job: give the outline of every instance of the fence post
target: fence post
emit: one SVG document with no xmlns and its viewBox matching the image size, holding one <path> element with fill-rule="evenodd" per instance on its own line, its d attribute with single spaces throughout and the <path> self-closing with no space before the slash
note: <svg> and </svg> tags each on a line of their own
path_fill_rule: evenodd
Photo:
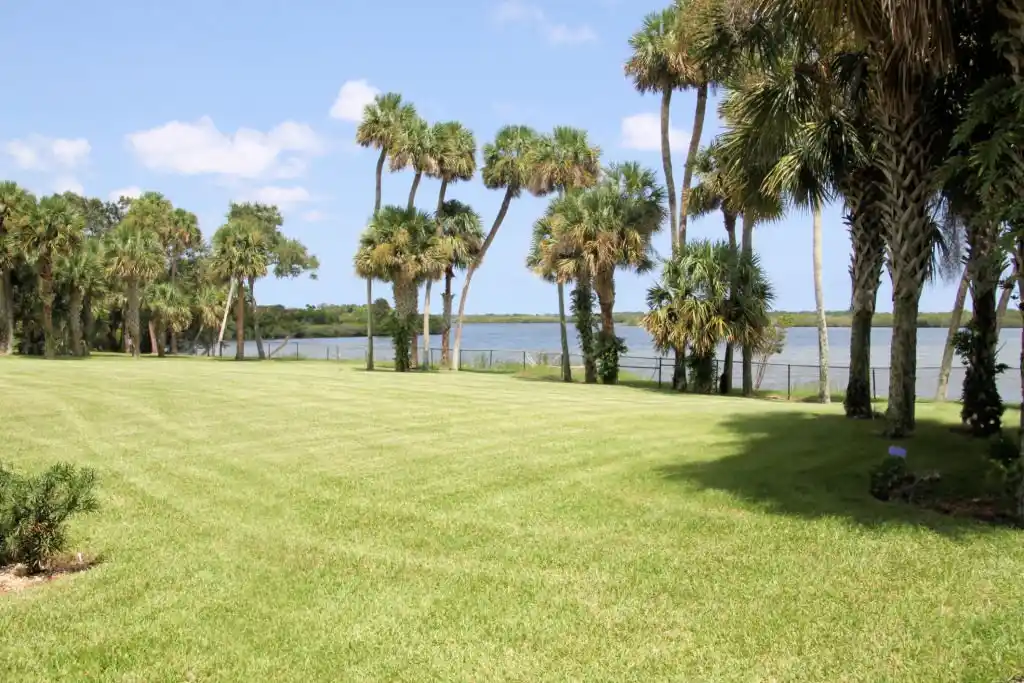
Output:
<svg viewBox="0 0 1024 683">
<path fill-rule="evenodd" d="M 522 352 L 523 364 L 523 370 L 525 371 L 527 368 L 527 353 L 525 350 Z"/>
<path fill-rule="evenodd" d="M 872 395 L 873 399 L 877 399 L 877 387 L 876 368 L 871 368 L 872 376 Z"/>
<path fill-rule="evenodd" d="M 493 349 L 489 351 L 489 362 L 488 367 L 489 369 L 493 368 Z"/>
<path fill-rule="evenodd" d="M 787 363 L 787 400 L 791 400 L 791 365 Z"/>
<path fill-rule="evenodd" d="M 657 360 L 657 385 L 660 390 L 662 387 L 662 357 L 658 355 Z"/>
</svg>

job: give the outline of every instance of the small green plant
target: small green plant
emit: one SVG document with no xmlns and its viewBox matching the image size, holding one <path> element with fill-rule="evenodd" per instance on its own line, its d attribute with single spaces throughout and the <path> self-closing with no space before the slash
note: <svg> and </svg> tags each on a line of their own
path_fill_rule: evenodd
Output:
<svg viewBox="0 0 1024 683">
<path fill-rule="evenodd" d="M 870 492 L 873 497 L 885 501 L 890 500 L 895 492 L 913 480 L 913 474 L 909 472 L 905 458 L 888 456 L 870 471 Z"/>
<path fill-rule="evenodd" d="M 46 569 L 49 561 L 65 550 L 67 541 L 67 521 L 72 515 L 95 511 L 98 507 L 95 491 L 96 476 L 93 470 L 64 463 L 58 463 L 39 475 L 20 475 L 0 466 L 0 564 L 23 563 L 32 574 Z"/>
</svg>

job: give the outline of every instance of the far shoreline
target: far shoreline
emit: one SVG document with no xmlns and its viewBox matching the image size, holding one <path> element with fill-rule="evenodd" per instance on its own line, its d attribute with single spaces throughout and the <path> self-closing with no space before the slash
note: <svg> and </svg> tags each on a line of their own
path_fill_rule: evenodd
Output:
<svg viewBox="0 0 1024 683">
<path fill-rule="evenodd" d="M 494 314 L 466 315 L 465 322 L 476 324 L 505 324 L 558 323 L 558 315 L 548 314 L 514 314 Z M 817 315 L 813 312 L 776 312 L 771 315 L 773 321 L 782 323 L 787 327 L 817 327 Z M 918 317 L 918 329 L 948 328 L 952 318 L 952 313 L 921 313 Z M 852 327 L 852 314 L 848 312 L 828 312 L 826 316 L 827 327 L 842 328 Z M 615 314 L 615 323 L 638 326 L 643 314 L 628 312 Z M 892 317 L 891 313 L 875 313 L 872 328 L 892 328 Z M 1022 327 L 1021 317 L 1008 310 L 1001 327 L 1018 329 Z M 966 310 L 961 322 L 965 324 L 970 318 L 970 312 Z"/>
</svg>

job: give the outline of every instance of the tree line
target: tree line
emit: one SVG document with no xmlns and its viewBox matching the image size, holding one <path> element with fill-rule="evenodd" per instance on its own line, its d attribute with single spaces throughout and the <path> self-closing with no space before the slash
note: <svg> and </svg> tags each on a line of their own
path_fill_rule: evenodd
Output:
<svg viewBox="0 0 1024 683">
<path fill-rule="evenodd" d="M 319 262 L 301 243 L 282 234 L 283 219 L 277 207 L 255 203 L 232 203 L 225 221 L 208 242 L 203 239 L 196 216 L 153 191 L 111 203 L 67 193 L 39 198 L 10 180 L 0 185 L 0 354 L 88 356 L 91 350 L 122 351 L 137 357 L 142 353 L 175 354 L 184 345 L 204 344 L 208 352 L 223 338 L 232 306 L 237 358 L 243 358 L 247 311 L 261 359 L 269 355 L 263 344 L 255 285 L 263 277 L 293 278 L 307 272 L 315 275 Z"/>
</svg>

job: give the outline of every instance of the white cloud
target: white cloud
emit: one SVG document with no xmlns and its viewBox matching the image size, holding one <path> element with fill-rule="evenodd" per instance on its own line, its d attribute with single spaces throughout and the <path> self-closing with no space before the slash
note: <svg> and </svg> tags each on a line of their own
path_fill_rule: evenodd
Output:
<svg viewBox="0 0 1024 683">
<path fill-rule="evenodd" d="M 142 189 L 137 186 L 131 186 L 113 190 L 108 195 L 108 200 L 114 202 L 118 201 L 121 197 L 136 198 L 140 197 L 142 193 Z"/>
<path fill-rule="evenodd" d="M 622 138 L 621 144 L 624 148 L 643 151 L 661 151 L 661 121 L 659 115 L 646 113 L 627 117 L 622 120 L 621 129 Z M 669 134 L 671 147 L 677 148 L 681 145 L 689 144 L 690 132 L 670 126 Z"/>
<path fill-rule="evenodd" d="M 547 15 L 541 7 L 519 0 L 503 0 L 496 9 L 494 15 L 497 22 L 501 24 L 517 23 L 531 25 L 537 30 L 551 43 L 557 45 L 575 45 L 596 41 L 598 37 L 595 31 L 587 24 L 572 26 L 563 23 L 553 22 Z"/>
<path fill-rule="evenodd" d="M 54 192 L 58 193 L 71 192 L 80 195 L 85 194 L 83 185 L 74 177 L 69 175 L 63 175 L 57 177 L 54 182 Z"/>
<path fill-rule="evenodd" d="M 172 121 L 156 128 L 129 134 L 127 140 L 130 147 L 141 162 L 149 168 L 188 175 L 211 174 L 243 178 L 254 178 L 275 174 L 282 170 L 292 173 L 303 168 L 307 159 L 323 152 L 325 146 L 317 134 L 307 125 L 287 120 L 266 132 L 242 127 L 232 134 L 220 133 L 210 117 L 205 116 L 194 122 Z"/>
<path fill-rule="evenodd" d="M 286 187 L 278 186 L 265 186 L 253 190 L 248 193 L 249 200 L 267 204 L 275 205 L 282 209 L 288 208 L 311 200 L 310 192 L 303 187 L 299 186 Z"/>
<path fill-rule="evenodd" d="M 303 213 L 301 217 L 303 221 L 310 222 L 319 222 L 324 220 L 328 217 L 324 212 L 317 210 L 311 210 Z"/>
<path fill-rule="evenodd" d="M 39 135 L 31 135 L 25 138 L 8 141 L 5 146 L 6 151 L 20 168 L 27 170 L 48 171 L 69 171 L 82 165 L 86 162 L 91 151 L 91 144 L 84 138 L 69 139 L 61 138 L 51 138 Z"/>
<path fill-rule="evenodd" d="M 365 106 L 371 103 L 381 91 L 364 79 L 346 81 L 341 87 L 337 97 L 330 110 L 330 117 L 337 119 L 353 122 L 361 121 Z"/>
</svg>

